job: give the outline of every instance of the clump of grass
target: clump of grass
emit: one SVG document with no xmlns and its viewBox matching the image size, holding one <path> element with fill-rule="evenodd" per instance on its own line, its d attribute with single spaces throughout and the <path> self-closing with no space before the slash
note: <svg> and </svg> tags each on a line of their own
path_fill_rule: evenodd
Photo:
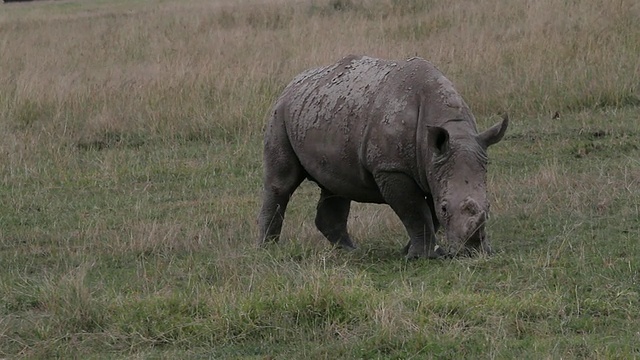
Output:
<svg viewBox="0 0 640 360">
<path fill-rule="evenodd" d="M 38 280 L 22 279 L 8 292 L 9 296 L 3 300 L 5 311 L 17 312 L 25 315 L 14 317 L 6 317 L 7 321 L 0 331 L 3 337 L 1 354 L 18 354 L 36 356 L 52 356 L 68 351 L 60 343 L 83 341 L 91 342 L 94 334 L 102 333 L 109 317 L 103 302 L 97 298 L 93 290 L 88 286 L 86 278 L 88 271 L 93 265 L 89 263 L 83 263 L 60 276 L 56 274 Z"/>
</svg>

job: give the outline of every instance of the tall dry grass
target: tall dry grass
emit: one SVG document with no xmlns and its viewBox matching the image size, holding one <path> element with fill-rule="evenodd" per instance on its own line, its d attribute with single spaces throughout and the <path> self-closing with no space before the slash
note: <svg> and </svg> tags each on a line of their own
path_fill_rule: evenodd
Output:
<svg viewBox="0 0 640 360">
<path fill-rule="evenodd" d="M 351 52 L 389 58 L 403 58 L 417 55 L 433 61 L 453 80 L 480 118 L 508 110 L 518 116 L 638 104 L 640 77 L 640 5 L 633 0 L 576 2 L 540 1 L 515 2 L 500 0 L 442 2 L 413 0 L 213 1 L 194 0 L 178 3 L 148 1 L 130 4 L 33 3 L 30 9 L 8 7 L 0 16 L 0 33 L 5 33 L 0 43 L 0 117 L 5 140 L 2 148 L 11 153 L 25 140 L 21 134 L 36 132 L 43 134 L 38 141 L 105 146 L 131 135 L 140 141 L 150 138 L 214 138 L 221 139 L 254 138 L 259 134 L 265 113 L 280 89 L 301 69 L 327 64 Z"/>
</svg>

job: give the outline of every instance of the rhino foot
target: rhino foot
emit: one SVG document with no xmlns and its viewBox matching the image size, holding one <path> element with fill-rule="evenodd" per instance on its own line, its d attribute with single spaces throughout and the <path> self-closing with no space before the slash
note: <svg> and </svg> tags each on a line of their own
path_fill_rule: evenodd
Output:
<svg viewBox="0 0 640 360">
<path fill-rule="evenodd" d="M 441 247 L 437 245 L 432 249 L 428 249 L 425 247 L 420 247 L 412 246 L 411 241 L 405 246 L 404 250 L 405 256 L 407 260 L 414 259 L 422 258 L 433 259 L 439 259 L 448 258 L 449 254 L 445 251 Z"/>
<path fill-rule="evenodd" d="M 347 251 L 352 251 L 356 249 L 357 247 L 351 240 L 349 237 L 343 237 L 333 245 L 336 247 Z"/>
</svg>

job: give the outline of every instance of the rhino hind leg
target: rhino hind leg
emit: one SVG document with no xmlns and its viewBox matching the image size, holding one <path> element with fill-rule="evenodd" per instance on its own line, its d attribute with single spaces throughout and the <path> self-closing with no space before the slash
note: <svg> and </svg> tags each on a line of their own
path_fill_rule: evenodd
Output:
<svg viewBox="0 0 640 360">
<path fill-rule="evenodd" d="M 405 227 L 410 237 L 410 241 L 404 249 L 407 258 L 440 258 L 446 255 L 443 249 L 436 245 L 435 230 L 432 212 L 430 205 L 425 198 L 424 194 L 414 180 L 405 174 L 399 173 L 381 173 L 374 176 L 387 205 L 388 203 L 398 216 Z"/>
<path fill-rule="evenodd" d="M 295 188 L 290 187 L 283 190 L 265 189 L 263 204 L 260 212 L 259 219 L 260 236 L 258 240 L 258 245 L 263 245 L 267 243 L 276 242 L 279 240 L 286 209 L 291 195 L 292 195 Z"/>
<path fill-rule="evenodd" d="M 286 135 L 283 124 L 276 118 L 273 126 L 268 129 L 268 137 L 269 141 L 265 142 L 264 157 L 264 173 L 263 202 L 258 219 L 260 234 L 258 240 L 259 245 L 278 241 L 279 239 L 287 205 L 293 193 L 306 177 L 306 173 L 303 168 L 293 150 Z"/>
<path fill-rule="evenodd" d="M 348 249 L 355 249 L 356 247 L 349 235 L 347 229 L 347 223 L 351 201 L 348 199 L 334 194 L 325 189 L 322 189 L 320 198 L 318 202 L 315 222 L 316 226 L 325 237 L 333 244 L 341 248 Z"/>
</svg>

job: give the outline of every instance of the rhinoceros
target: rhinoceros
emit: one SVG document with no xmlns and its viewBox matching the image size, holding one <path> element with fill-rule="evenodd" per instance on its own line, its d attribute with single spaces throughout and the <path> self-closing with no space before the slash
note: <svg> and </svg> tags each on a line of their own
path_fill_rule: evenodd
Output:
<svg viewBox="0 0 640 360">
<path fill-rule="evenodd" d="M 441 224 L 444 228 L 448 243 L 458 247 L 455 254 L 473 252 L 492 252 L 485 230 L 489 209 L 486 187 L 487 148 L 501 140 L 508 126 L 508 115 L 484 132 L 478 133 L 475 119 L 468 106 L 447 78 L 429 61 L 416 57 L 401 62 L 350 55 L 329 66 L 307 70 L 298 75 L 286 87 L 272 108 L 264 136 L 264 172 L 263 203 L 258 217 L 259 245 L 279 240 L 286 208 L 291 196 L 304 179 L 310 179 L 322 188 L 314 224 L 333 245 L 349 249 L 356 248 L 346 228 L 351 202 L 388 204 L 400 219 L 410 237 L 404 252 L 408 258 L 424 257 L 433 258 L 451 255 L 437 244 L 435 234 Z"/>
</svg>

